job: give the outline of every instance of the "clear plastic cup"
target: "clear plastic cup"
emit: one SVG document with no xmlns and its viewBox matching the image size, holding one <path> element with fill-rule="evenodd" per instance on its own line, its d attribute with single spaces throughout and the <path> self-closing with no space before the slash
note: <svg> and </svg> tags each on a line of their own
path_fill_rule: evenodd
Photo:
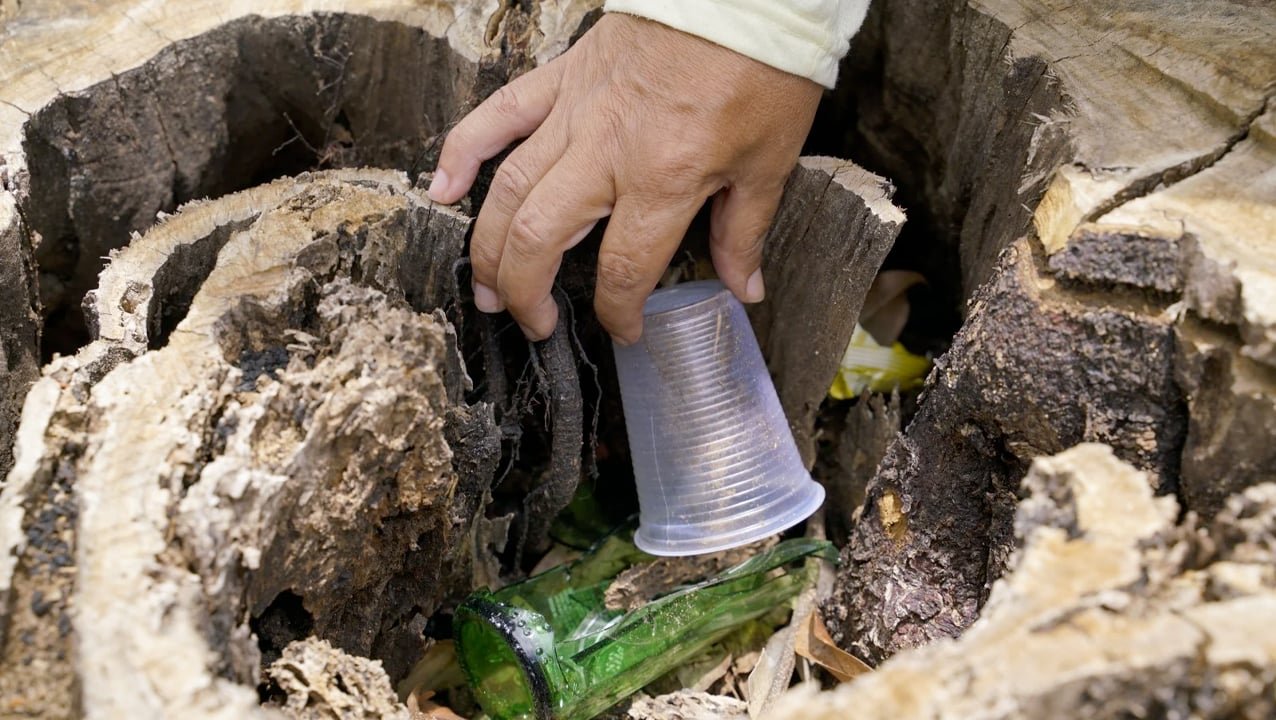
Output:
<svg viewBox="0 0 1276 720">
<path fill-rule="evenodd" d="M 810 478 L 799 455 L 744 308 L 717 280 L 685 283 L 654 292 L 645 304 L 643 339 L 631 346 L 614 346 L 629 441 L 640 504 L 640 524 L 634 544 L 652 555 L 677 556 L 707 553 L 747 544 L 784 530 L 806 519 L 824 501 L 824 489 Z"/>
</svg>

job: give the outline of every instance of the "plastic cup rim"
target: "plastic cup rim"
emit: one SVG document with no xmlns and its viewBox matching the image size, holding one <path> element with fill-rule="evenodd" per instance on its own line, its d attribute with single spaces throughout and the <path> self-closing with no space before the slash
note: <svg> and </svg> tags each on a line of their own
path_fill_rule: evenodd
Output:
<svg viewBox="0 0 1276 720">
<path fill-rule="evenodd" d="M 634 535 L 634 543 L 641 550 L 651 555 L 666 557 L 680 557 L 706 554 L 739 547 L 785 531 L 810 517 L 826 500 L 826 490 L 806 473 L 807 488 L 810 492 L 805 502 L 790 516 L 780 523 L 772 524 L 760 524 L 700 538 L 702 542 L 691 546 L 690 541 L 675 543 L 661 543 L 649 541 L 640 525 Z"/>
<path fill-rule="evenodd" d="M 655 318 L 664 318 L 687 312 L 716 299 L 724 293 L 731 294 L 728 288 L 719 280 L 713 279 L 680 283 L 655 291 L 644 305 L 643 313 L 644 319 Z M 700 298 L 685 304 L 663 309 L 649 311 L 647 306 L 657 294 L 678 289 L 689 290 L 691 286 L 710 288 L 714 290 Z"/>
</svg>

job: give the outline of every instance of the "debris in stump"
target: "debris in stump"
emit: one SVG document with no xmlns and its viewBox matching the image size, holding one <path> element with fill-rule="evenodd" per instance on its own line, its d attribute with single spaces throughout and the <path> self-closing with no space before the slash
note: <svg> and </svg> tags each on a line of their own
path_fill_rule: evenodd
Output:
<svg viewBox="0 0 1276 720">
<path fill-rule="evenodd" d="M 1194 515 L 1178 525 L 1180 509 L 1172 497 L 1153 498 L 1149 476 L 1118 460 L 1107 446 L 1085 445 L 1034 462 L 1021 487 L 1028 496 L 1018 506 L 1015 522 L 1017 549 L 1003 578 L 996 583 L 979 619 L 957 640 L 901 652 L 870 673 L 826 693 L 807 686 L 789 693 L 776 704 L 775 716 L 793 720 L 832 720 L 836 718 L 1037 718 L 1082 717 L 1100 720 L 1133 717 L 1269 718 L 1276 712 L 1276 529 L 1276 484 L 1259 485 L 1229 499 L 1220 514 L 1200 528 Z"/>
<path fill-rule="evenodd" d="M 853 333 L 839 363 L 836 376 L 828 395 L 835 400 L 848 400 L 868 392 L 883 393 L 911 390 L 920 386 L 922 379 L 931 366 L 929 359 L 911 353 L 897 341 L 907 322 L 910 309 L 907 290 L 925 281 L 917 272 L 892 270 L 879 273 L 870 287 Z"/>
<path fill-rule="evenodd" d="M 709 577 L 773 547 L 779 540 L 778 536 L 771 537 L 745 546 L 703 555 L 676 557 L 659 557 L 633 566 L 620 573 L 607 588 L 604 597 L 604 606 L 610 610 L 634 610 L 669 592 L 670 589 Z"/>
<path fill-rule="evenodd" d="M 380 662 L 350 655 L 334 647 L 326 641 L 312 637 L 291 643 L 283 650 L 282 657 L 268 667 L 267 676 L 286 696 L 280 706 L 283 712 L 295 720 L 415 720 L 408 708 L 399 702 L 392 690 L 390 682 Z"/>
<path fill-rule="evenodd" d="M 778 631 L 767 641 L 747 678 L 745 690 L 750 718 L 763 717 L 778 697 L 791 685 L 794 672 L 798 667 L 796 652 L 797 637 L 808 616 L 816 611 L 820 604 L 826 600 L 832 591 L 835 571 L 831 558 L 812 557 L 807 560 L 807 570 L 815 579 L 796 597 L 792 615 L 787 625 Z M 807 522 L 807 536 L 824 542 L 826 536 L 825 513 L 821 507 Z M 803 666 L 803 679 L 809 675 Z"/>
<path fill-rule="evenodd" d="M 819 611 L 815 610 L 807 615 L 804 621 L 798 626 L 793 651 L 799 656 L 825 669 L 840 682 L 847 682 L 866 672 L 870 672 L 871 668 L 862 661 L 838 647 L 833 641 L 829 634 Z"/>
<path fill-rule="evenodd" d="M 608 610 L 603 601 L 606 583 L 634 560 L 645 557 L 635 549 L 631 530 L 611 537 L 576 562 L 495 592 L 477 591 L 455 612 L 454 627 L 458 656 L 480 705 L 495 720 L 514 720 L 532 715 L 567 720 L 589 720 L 659 677 L 701 654 L 736 628 L 787 603 L 815 578 L 802 562 L 816 557 L 833 558 L 833 547 L 826 542 L 807 539 L 787 540 L 701 583 L 677 589 L 633 611 Z"/>
<path fill-rule="evenodd" d="M 426 693 L 419 697 L 415 694 L 409 697 L 405 704 L 411 712 L 412 716 L 411 720 L 467 720 L 447 707 L 434 702 L 432 693 Z"/>
<path fill-rule="evenodd" d="M 835 379 L 828 393 L 831 398 L 838 400 L 849 400 L 869 392 L 880 393 L 912 390 L 920 386 L 923 378 L 932 365 L 927 358 L 912 354 L 897 341 L 888 346 L 880 344 L 863 328 L 857 325 L 850 341 L 841 358 Z"/>
<path fill-rule="evenodd" d="M 411 696 L 422 697 L 426 694 L 461 686 L 465 684 L 466 680 L 456 657 L 454 641 L 450 639 L 444 640 L 429 639 L 423 656 L 414 666 L 404 679 L 397 684 L 396 691 L 399 699 L 405 701 Z"/>
<path fill-rule="evenodd" d="M 917 272 L 901 270 L 883 270 L 877 274 L 867 293 L 857 321 L 877 342 L 883 345 L 890 345 L 899 339 L 910 315 L 910 302 L 908 292 L 911 288 L 927 283 L 924 276 Z"/>
<path fill-rule="evenodd" d="M 675 693 L 654 697 L 638 696 L 628 708 L 627 717 L 633 720 L 744 720 L 748 717 L 745 703 L 738 699 L 692 690 L 683 690 Z"/>
</svg>

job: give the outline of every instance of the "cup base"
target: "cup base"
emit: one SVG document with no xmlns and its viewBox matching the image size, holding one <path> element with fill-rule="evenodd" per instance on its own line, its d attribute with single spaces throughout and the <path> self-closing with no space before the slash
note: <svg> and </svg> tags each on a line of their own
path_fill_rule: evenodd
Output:
<svg viewBox="0 0 1276 720">
<path fill-rule="evenodd" d="M 734 529 L 725 533 L 711 532 L 698 537 L 686 537 L 686 527 L 681 528 L 683 537 L 677 540 L 657 539 L 648 527 L 640 526 L 634 536 L 634 543 L 641 550 L 651 555 L 670 557 L 701 555 L 739 547 L 760 540 L 788 529 L 808 518 L 825 500 L 825 491 L 823 486 L 813 480 L 808 479 L 794 496 L 786 497 L 782 502 L 786 507 L 769 516 L 766 521 Z"/>
</svg>

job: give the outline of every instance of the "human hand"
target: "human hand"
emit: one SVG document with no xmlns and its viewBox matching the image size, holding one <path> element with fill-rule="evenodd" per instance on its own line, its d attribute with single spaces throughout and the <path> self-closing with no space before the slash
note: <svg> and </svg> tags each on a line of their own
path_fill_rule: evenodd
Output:
<svg viewBox="0 0 1276 720">
<path fill-rule="evenodd" d="M 600 322 L 619 343 L 634 343 L 642 333 L 642 306 L 672 258 L 697 210 L 712 196 L 710 244 L 713 263 L 722 282 L 743 302 L 758 302 L 765 294 L 760 269 L 763 241 L 813 118 L 822 88 L 811 80 L 788 74 L 716 44 L 641 18 L 609 13 L 563 55 L 502 87 L 461 121 L 447 136 L 428 196 L 438 203 L 456 203 L 472 186 L 480 165 L 518 138 L 529 137 L 500 164 L 475 224 L 471 245 L 475 303 L 482 312 L 509 310 L 530 340 L 546 339 L 557 323 L 558 308 L 550 293 L 564 252 L 582 241 L 599 219 L 611 215 L 599 252 L 595 309 Z"/>
</svg>

